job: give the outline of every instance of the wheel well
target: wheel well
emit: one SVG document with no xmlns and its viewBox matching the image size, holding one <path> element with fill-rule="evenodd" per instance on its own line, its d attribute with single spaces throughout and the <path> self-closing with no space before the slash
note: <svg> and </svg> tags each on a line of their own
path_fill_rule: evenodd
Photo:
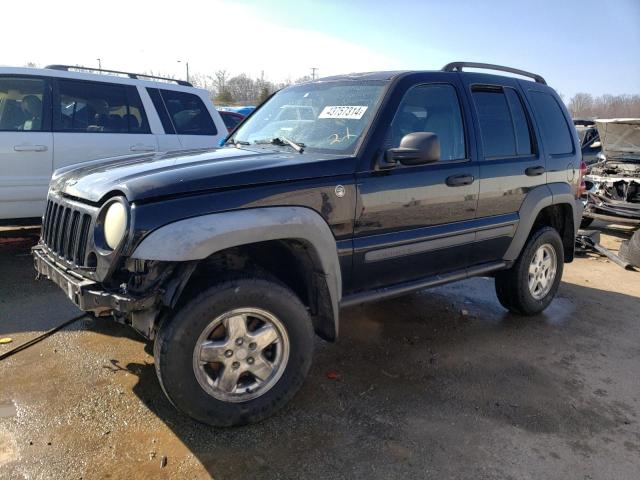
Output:
<svg viewBox="0 0 640 480">
<path fill-rule="evenodd" d="M 575 237 L 572 207 L 568 204 L 564 203 L 551 205 L 542 209 L 538 214 L 531 229 L 531 235 L 540 228 L 546 226 L 554 228 L 559 234 L 563 242 L 565 262 L 569 263 L 573 260 L 574 256 Z"/>
<path fill-rule="evenodd" d="M 291 289 L 308 309 L 311 315 L 316 333 L 325 340 L 334 341 L 337 334 L 334 321 L 331 299 L 327 283 L 314 249 L 304 241 L 288 239 L 258 242 L 222 250 L 199 262 L 180 296 L 178 305 L 183 304 L 204 288 L 223 278 L 227 279 L 231 276 L 242 276 L 261 275 L 273 278 Z"/>
</svg>

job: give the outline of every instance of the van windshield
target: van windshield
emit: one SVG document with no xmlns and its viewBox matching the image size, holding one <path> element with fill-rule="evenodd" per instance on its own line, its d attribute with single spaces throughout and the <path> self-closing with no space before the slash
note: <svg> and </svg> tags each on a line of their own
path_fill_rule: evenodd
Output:
<svg viewBox="0 0 640 480">
<path fill-rule="evenodd" d="M 282 90 L 276 94 L 239 127 L 227 142 L 241 144 L 272 144 L 282 146 L 288 141 L 304 146 L 304 151 L 311 151 L 351 155 L 354 154 L 361 138 L 369 125 L 377 109 L 387 82 L 381 81 L 337 81 L 335 82 L 319 82 L 290 87 Z"/>
</svg>

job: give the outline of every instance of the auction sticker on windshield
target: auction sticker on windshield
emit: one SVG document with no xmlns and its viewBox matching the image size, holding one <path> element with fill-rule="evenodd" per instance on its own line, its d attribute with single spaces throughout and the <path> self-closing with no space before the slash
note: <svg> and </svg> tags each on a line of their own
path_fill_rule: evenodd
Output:
<svg viewBox="0 0 640 480">
<path fill-rule="evenodd" d="M 348 119 L 354 119 L 358 120 L 362 118 L 368 107 L 366 106 L 326 106 L 320 114 L 318 118 Z"/>
</svg>

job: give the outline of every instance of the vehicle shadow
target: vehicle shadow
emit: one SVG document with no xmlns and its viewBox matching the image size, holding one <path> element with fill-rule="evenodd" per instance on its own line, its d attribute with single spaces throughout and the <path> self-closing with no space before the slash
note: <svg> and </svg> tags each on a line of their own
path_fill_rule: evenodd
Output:
<svg viewBox="0 0 640 480">
<path fill-rule="evenodd" d="M 314 365 L 303 387 L 286 408 L 258 425 L 221 429 L 199 424 L 174 409 L 165 397 L 157 381 L 153 365 L 134 363 L 121 367 L 138 377 L 133 393 L 185 444 L 213 478 L 228 479 L 261 478 L 406 478 L 422 477 L 421 472 L 438 472 L 444 476 L 472 476 L 488 439 L 502 435 L 505 427 L 526 434 L 547 434 L 578 442 L 628 424 L 638 413 L 632 401 L 618 398 L 615 402 L 596 396 L 580 368 L 604 355 L 602 343 L 618 342 L 620 357 L 639 355 L 640 326 L 627 313 L 640 310 L 640 298 L 571 284 L 563 284 L 559 296 L 544 314 L 528 319 L 505 313 L 494 298 L 491 279 L 474 279 L 400 298 L 349 309 L 343 314 L 340 340 L 335 345 L 317 341 Z"/>
</svg>

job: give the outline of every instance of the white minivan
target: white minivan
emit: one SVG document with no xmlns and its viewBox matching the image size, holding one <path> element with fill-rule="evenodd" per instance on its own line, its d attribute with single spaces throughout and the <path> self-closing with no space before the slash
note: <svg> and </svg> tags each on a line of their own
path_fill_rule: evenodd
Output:
<svg viewBox="0 0 640 480">
<path fill-rule="evenodd" d="M 55 65 L 43 69 L 0 67 L 0 223 L 8 224 L 15 220 L 39 217 L 43 214 L 49 182 L 54 170 L 69 165 L 102 158 L 150 152 L 216 147 L 227 132 L 223 121 L 211 102 L 207 91 L 195 88 L 189 82 L 124 72 Z"/>
</svg>

